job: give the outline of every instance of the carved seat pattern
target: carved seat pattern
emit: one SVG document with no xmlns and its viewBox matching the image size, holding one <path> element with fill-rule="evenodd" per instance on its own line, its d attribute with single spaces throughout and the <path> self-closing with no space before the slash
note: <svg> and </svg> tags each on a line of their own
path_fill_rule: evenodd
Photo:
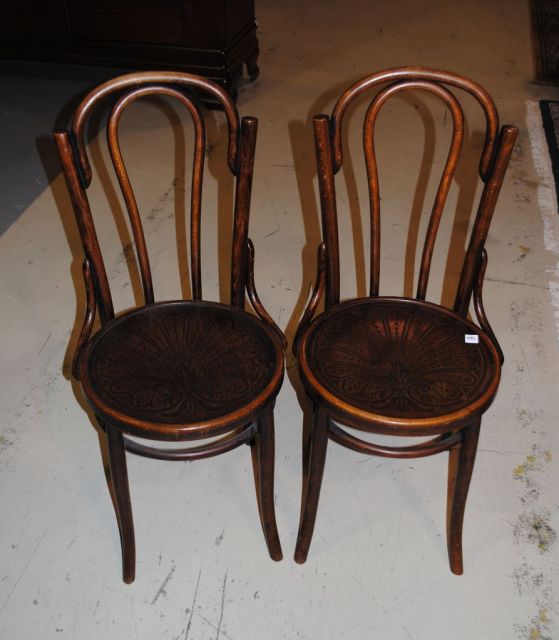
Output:
<svg viewBox="0 0 559 640">
<path fill-rule="evenodd" d="M 214 303 L 189 301 L 156 304 L 133 311 L 109 323 L 93 340 L 84 355 L 81 378 L 90 401 L 99 412 L 104 412 L 104 407 L 111 407 L 131 418 L 169 424 L 205 422 L 240 410 L 265 391 L 277 373 L 281 363 L 278 357 L 278 348 L 259 320 L 241 310 Z"/>
<path fill-rule="evenodd" d="M 448 414 L 468 406 L 486 394 L 499 370 L 495 349 L 475 325 L 435 305 L 419 304 L 411 300 L 406 304 L 401 300 L 377 298 L 341 304 L 320 318 L 313 325 L 305 342 L 306 360 L 317 384 L 313 387 L 316 394 L 326 391 L 337 396 L 340 401 L 371 413 L 397 417 L 418 418 Z M 466 343 L 465 335 L 477 335 L 478 343 Z"/>
</svg>

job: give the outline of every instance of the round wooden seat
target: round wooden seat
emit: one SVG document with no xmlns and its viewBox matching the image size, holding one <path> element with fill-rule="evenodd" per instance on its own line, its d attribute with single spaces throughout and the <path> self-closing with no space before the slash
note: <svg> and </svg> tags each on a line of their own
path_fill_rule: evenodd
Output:
<svg viewBox="0 0 559 640">
<path fill-rule="evenodd" d="M 80 375 L 86 397 L 96 413 L 112 423 L 117 422 L 127 431 L 140 435 L 147 431 L 152 438 L 179 440 L 194 435 L 200 438 L 200 430 L 211 430 L 211 435 L 216 435 L 255 418 L 257 414 L 278 392 L 283 377 L 283 357 L 282 348 L 275 334 L 260 320 L 240 309 L 216 303 L 197 301 L 180 301 L 152 304 L 127 313 L 108 323 L 90 342 L 81 362 Z"/>
<path fill-rule="evenodd" d="M 439 433 L 442 427 L 450 425 L 485 409 L 494 397 L 500 377 L 499 357 L 488 337 L 476 325 L 446 309 L 427 302 L 410 299 L 378 297 L 351 301 L 337 305 L 314 321 L 303 337 L 300 349 L 300 367 L 302 376 L 310 393 L 327 404 L 333 415 L 352 419 L 354 426 L 362 420 L 374 431 L 389 433 L 399 428 L 408 428 L 411 434 L 416 426 L 425 433 Z"/>
</svg>

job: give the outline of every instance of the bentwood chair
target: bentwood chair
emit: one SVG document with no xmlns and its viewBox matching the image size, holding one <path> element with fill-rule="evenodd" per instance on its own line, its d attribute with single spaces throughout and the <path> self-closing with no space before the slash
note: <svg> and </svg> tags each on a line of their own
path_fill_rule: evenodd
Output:
<svg viewBox="0 0 559 640">
<path fill-rule="evenodd" d="M 192 74 L 168 72 L 142 72 L 122 76 L 105 83 L 88 94 L 77 108 L 70 131 L 57 131 L 54 135 L 79 228 L 84 253 L 83 270 L 88 306 L 73 363 L 73 370 L 107 440 L 110 476 L 121 540 L 124 582 L 131 583 L 135 576 L 135 541 L 125 451 L 154 459 L 191 461 L 221 454 L 246 443 L 252 450 L 257 493 L 257 503 L 269 554 L 275 561 L 282 558 L 274 511 L 274 436 L 273 407 L 283 379 L 285 338 L 261 304 L 254 286 L 254 248 L 248 236 L 249 209 L 257 128 L 255 117 L 240 118 L 229 95 L 215 83 Z M 177 99 L 192 116 L 194 134 L 190 229 L 191 300 L 155 302 L 148 250 L 139 211 L 120 148 L 118 129 L 124 110 L 138 99 L 155 94 Z M 130 220 L 143 290 L 143 306 L 115 316 L 111 291 L 86 192 L 93 177 L 84 141 L 84 128 L 94 109 L 109 98 L 114 102 L 107 126 L 107 144 Z M 236 184 L 232 238 L 230 305 L 202 300 L 200 245 L 203 173 L 206 145 L 205 123 L 196 97 L 199 93 L 222 105 L 228 127 L 227 163 Z M 204 443 L 172 449 L 129 439 L 129 435 L 155 441 L 194 441 L 204 439 Z M 97 310 L 102 328 L 91 336 Z M 244 310 L 246 293 L 257 316 Z"/>
<path fill-rule="evenodd" d="M 330 115 L 316 115 L 313 120 L 317 159 L 324 242 L 319 245 L 317 281 L 297 331 L 294 346 L 302 381 L 312 401 L 314 424 L 305 450 L 302 506 L 295 558 L 300 564 L 306 560 L 314 528 L 326 455 L 328 439 L 360 453 L 395 458 L 416 458 L 446 451 L 450 453 L 447 516 L 447 542 L 451 571 L 462 574 L 462 528 L 465 504 L 475 459 L 481 417 L 494 398 L 499 382 L 503 355 L 486 316 L 482 300 L 482 287 L 487 261 L 484 243 L 517 133 L 513 126 L 499 127 L 498 115 L 492 99 L 478 84 L 449 72 L 413 67 L 380 71 L 358 82 L 343 92 Z M 407 90 L 423 90 L 440 98 L 452 115 L 453 129 L 450 147 L 427 228 L 415 298 L 379 296 L 380 253 L 380 200 L 374 137 L 376 119 L 382 106 L 393 96 Z M 435 239 L 460 152 L 463 135 L 463 111 L 448 86 L 471 93 L 485 114 L 486 135 L 479 166 L 483 189 L 462 268 L 453 309 L 425 301 Z M 363 141 L 369 193 L 371 229 L 370 297 L 341 302 L 338 227 L 334 177 L 343 166 L 342 127 L 348 107 L 362 93 L 376 89 L 364 118 Z M 370 443 L 346 431 L 345 426 L 368 433 L 398 436 L 433 436 L 426 442 L 398 447 Z M 479 327 L 467 318 L 472 296 Z M 324 312 L 314 317 L 323 296 Z"/>
</svg>

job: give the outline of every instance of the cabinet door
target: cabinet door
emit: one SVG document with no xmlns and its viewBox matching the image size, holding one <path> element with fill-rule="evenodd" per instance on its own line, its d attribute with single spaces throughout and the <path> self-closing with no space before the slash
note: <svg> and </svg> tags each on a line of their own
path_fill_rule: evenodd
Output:
<svg viewBox="0 0 559 640">
<path fill-rule="evenodd" d="M 254 24 L 254 0 L 183 0 L 185 21 L 185 32 L 188 46 L 212 49 L 224 50 L 244 28 Z"/>
<path fill-rule="evenodd" d="M 68 30 L 65 0 L 16 0 L 4 0 L 1 4 L 1 12 L 0 33 L 3 41 L 24 41 L 30 39 L 41 41 L 51 41 L 67 37 L 67 28 Z"/>
<path fill-rule="evenodd" d="M 72 37 L 82 40 L 127 42 L 152 44 L 185 45 L 186 41 L 184 31 L 184 0 L 111 0 L 66 0 Z"/>
</svg>

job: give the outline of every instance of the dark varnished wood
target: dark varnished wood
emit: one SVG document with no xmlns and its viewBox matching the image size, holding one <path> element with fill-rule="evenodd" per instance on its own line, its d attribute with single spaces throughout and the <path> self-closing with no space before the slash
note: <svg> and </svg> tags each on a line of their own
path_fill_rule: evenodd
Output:
<svg viewBox="0 0 559 640">
<path fill-rule="evenodd" d="M 329 418 L 326 408 L 321 405 L 317 405 L 314 412 L 314 424 L 310 436 L 310 441 L 306 449 L 306 458 L 303 462 L 305 468 L 303 480 L 303 492 L 300 521 L 294 558 L 297 563 L 301 564 L 306 561 L 314 529 L 326 458 L 329 430 Z"/>
<path fill-rule="evenodd" d="M 483 307 L 482 288 L 487 258 L 484 244 L 518 129 L 503 125 L 500 132 L 497 110 L 488 93 L 476 83 L 449 72 L 418 67 L 406 67 L 378 72 L 350 86 L 336 102 L 331 116 L 320 114 L 313 118 L 322 216 L 323 236 L 314 291 L 296 334 L 295 349 L 299 363 L 300 375 L 314 406 L 314 427 L 305 459 L 301 519 L 295 554 L 296 562 L 305 562 L 312 538 L 328 438 L 359 453 L 405 459 L 450 452 L 447 536 L 451 571 L 462 573 L 462 525 L 466 499 L 474 463 L 481 416 L 493 400 L 498 387 L 503 356 Z M 379 297 L 381 203 L 375 146 L 375 126 L 380 109 L 397 93 L 410 90 L 431 92 L 445 104 L 453 120 L 450 147 L 428 223 L 419 270 L 416 299 Z M 486 134 L 479 164 L 479 175 L 484 185 L 462 269 L 453 310 L 425 301 L 436 237 L 463 143 L 464 119 L 461 106 L 449 87 L 464 90 L 474 97 L 485 115 Z M 335 177 L 343 165 L 342 122 L 349 106 L 357 96 L 376 88 L 364 118 L 363 144 L 368 183 L 371 230 L 370 298 L 340 302 L 340 272 Z M 371 433 L 405 436 L 435 436 L 427 442 L 402 447 L 378 445 L 351 434 L 340 425 Z M 466 319 L 472 296 L 480 327 Z M 314 319 L 323 290 L 325 311 Z M 466 343 L 466 336 L 477 336 L 478 343 Z"/>
<path fill-rule="evenodd" d="M 461 108 L 455 97 L 442 86 L 431 82 L 419 80 L 409 80 L 392 84 L 378 93 L 366 113 L 364 127 L 364 152 L 370 188 L 369 193 L 371 217 L 371 273 L 370 296 L 376 296 L 379 292 L 380 268 L 380 196 L 374 140 L 374 129 L 377 117 L 383 105 L 394 95 L 402 91 L 413 89 L 421 89 L 435 94 L 446 104 L 452 116 L 453 130 L 448 157 L 443 171 L 430 218 L 425 241 L 418 282 L 417 299 L 425 299 L 434 243 L 452 179 L 454 175 L 463 137 L 463 116 Z"/>
<path fill-rule="evenodd" d="M 85 258 L 82 265 L 82 270 L 86 292 L 86 308 L 84 320 L 72 361 L 72 375 L 78 380 L 80 379 L 79 368 L 81 357 L 84 349 L 88 342 L 92 332 L 96 314 L 95 291 L 89 261 Z"/>
<path fill-rule="evenodd" d="M 113 94 L 135 89 L 141 85 L 151 86 L 153 95 L 159 93 L 158 87 L 164 86 L 191 88 L 209 95 L 223 107 L 227 121 L 229 130 L 228 143 L 228 162 L 231 172 L 236 176 L 238 163 L 238 153 L 239 117 L 234 104 L 226 91 L 214 83 L 196 75 L 169 71 L 149 71 L 126 74 L 108 81 L 100 85 L 87 94 L 75 111 L 72 123 L 72 130 L 79 160 L 79 164 L 83 177 L 84 188 L 90 185 L 92 175 L 90 165 L 85 147 L 84 128 L 95 106 Z"/>
<path fill-rule="evenodd" d="M 373 422 L 376 433 L 391 433 L 402 430 L 408 435 L 425 435 L 445 432 L 448 426 L 461 421 L 473 411 L 483 411 L 492 400 L 497 388 L 500 372 L 499 358 L 489 338 L 474 324 L 437 305 L 413 299 L 377 297 L 350 301 L 339 304 L 317 318 L 303 338 L 299 352 L 300 364 L 309 393 L 327 405 L 331 413 L 337 416 L 354 415 L 365 426 Z M 470 344 L 465 342 L 465 335 L 478 336 L 479 344 Z"/>
<path fill-rule="evenodd" d="M 499 343 L 487 318 L 483 302 L 483 283 L 488 260 L 485 248 L 482 248 L 477 276 L 473 288 L 473 300 L 477 319 L 486 334 L 492 342 L 499 356 L 499 360 L 502 367 L 504 360 L 504 355 Z"/>
<path fill-rule="evenodd" d="M 253 308 L 260 319 L 269 325 L 276 335 L 280 342 L 284 351 L 287 349 L 287 339 L 264 307 L 258 295 L 255 284 L 254 264 L 255 260 L 255 250 L 252 241 L 248 238 L 247 243 L 246 254 L 247 264 L 245 276 L 246 280 L 246 292 Z"/>
<path fill-rule="evenodd" d="M 237 183 L 235 193 L 234 215 L 235 219 L 232 245 L 233 261 L 231 275 L 231 303 L 240 307 L 244 307 L 247 276 L 247 267 L 248 217 L 248 211 L 246 211 L 246 203 L 250 202 L 250 198 L 252 187 L 253 165 L 256 141 L 257 121 L 253 118 L 244 118 L 242 124 L 241 151 Z"/>
<path fill-rule="evenodd" d="M 73 207 L 87 264 L 87 272 L 84 272 L 86 289 L 94 290 L 95 305 L 98 309 L 101 322 L 105 322 L 114 317 L 114 309 L 108 280 L 86 191 L 75 159 L 69 132 L 65 131 L 56 131 L 54 135 L 64 176 Z M 77 360 L 74 365 L 79 366 Z"/>
<path fill-rule="evenodd" d="M 364 441 L 352 435 L 334 423 L 330 421 L 329 431 L 329 435 L 332 440 L 348 448 L 360 453 L 366 452 L 371 455 L 375 455 L 380 457 L 409 459 L 434 455 L 446 451 L 460 440 L 460 432 L 438 436 L 424 443 L 403 447 L 398 447 L 384 446 Z"/>
<path fill-rule="evenodd" d="M 465 506 L 476 457 L 481 420 L 479 417 L 470 425 L 460 431 L 460 440 L 449 452 L 449 472 L 447 510 L 447 542 L 450 567 L 453 573 L 459 575 L 463 574 L 462 540 L 462 532 Z"/>
<path fill-rule="evenodd" d="M 200 233 L 203 168 L 206 139 L 204 123 L 199 106 L 190 98 L 176 89 L 162 85 L 151 85 L 133 90 L 121 96 L 112 109 L 107 126 L 107 137 L 108 147 L 131 223 L 143 287 L 145 304 L 154 303 L 153 285 L 146 242 L 139 211 L 123 158 L 119 142 L 118 131 L 120 120 L 126 108 L 138 99 L 155 93 L 175 98 L 185 106 L 191 115 L 195 130 L 191 192 L 191 262 L 192 294 L 194 299 L 201 299 Z"/>
<path fill-rule="evenodd" d="M 282 559 L 275 518 L 273 498 L 274 451 L 273 405 L 283 379 L 285 337 L 261 304 L 255 287 L 254 248 L 248 237 L 249 213 L 257 129 L 257 119 L 247 116 L 240 121 L 235 106 L 224 89 L 202 77 L 174 72 L 150 72 L 124 75 L 97 87 L 84 98 L 74 114 L 71 133 L 65 130 L 54 133 L 85 253 L 83 273 L 86 290 L 86 311 L 73 364 L 73 373 L 81 380 L 83 391 L 107 437 L 111 472 L 110 481 L 122 545 L 124 581 L 133 582 L 135 566 L 134 533 L 126 467 L 126 451 L 146 457 L 167 460 L 194 460 L 219 455 L 246 443 L 256 452 L 257 501 L 267 546 L 273 560 Z M 138 99 L 155 94 L 176 99 L 190 114 L 194 129 L 190 219 L 192 301 L 155 302 L 148 247 L 137 202 L 120 147 L 119 125 L 127 107 Z M 84 139 L 85 128 L 92 111 L 108 97 L 115 98 L 107 126 L 107 144 L 129 218 L 142 282 L 144 306 L 116 316 L 111 291 L 87 195 L 92 175 Z M 202 185 L 206 143 L 205 121 L 199 104 L 186 89 L 195 89 L 222 105 L 227 123 L 227 164 L 236 181 L 232 240 L 230 304 L 203 301 L 200 251 L 202 219 Z M 135 441 L 125 433 L 155 441 L 194 441 L 212 437 L 212 441 L 171 450 Z M 97 309 L 102 328 L 91 338 Z M 245 291 L 257 315 L 245 311 Z"/>
<path fill-rule="evenodd" d="M 129 584 L 135 580 L 135 537 L 128 479 L 126 458 L 122 432 L 105 423 L 105 430 L 109 455 L 109 476 L 121 542 L 123 573 L 123 581 Z"/>
<path fill-rule="evenodd" d="M 251 423 L 247 425 L 242 425 L 226 435 L 212 441 L 211 444 L 206 444 L 177 449 L 162 448 L 155 446 L 145 445 L 124 436 L 124 442 L 126 450 L 135 454 L 154 459 L 174 461 L 178 460 L 183 461 L 190 461 L 212 457 L 232 450 L 244 444 L 250 444 L 254 436 L 255 430 L 255 425 Z"/>
<path fill-rule="evenodd" d="M 81 361 L 80 378 L 88 401 L 96 413 L 131 434 L 163 440 L 180 440 L 203 435 L 215 435 L 255 419 L 258 414 L 277 394 L 283 376 L 283 363 L 276 336 L 258 319 L 242 310 L 221 304 L 199 301 L 159 302 L 119 316 L 104 326 L 89 343 Z"/>
<path fill-rule="evenodd" d="M 338 172 L 342 165 L 343 159 L 341 127 L 343 118 L 348 107 L 354 99 L 363 93 L 373 88 L 388 82 L 393 83 L 427 82 L 433 84 L 453 86 L 467 92 L 473 96 L 482 108 L 486 119 L 486 132 L 485 143 L 482 153 L 479 166 L 480 177 L 486 182 L 490 174 L 495 152 L 499 123 L 499 119 L 496 107 L 492 99 L 485 89 L 471 80 L 447 71 L 422 67 L 402 67 L 381 71 L 366 77 L 354 84 L 345 91 L 337 102 L 332 113 L 332 137 L 334 153 L 333 171 Z M 407 86 L 412 89 L 412 84 Z"/>
<path fill-rule="evenodd" d="M 258 428 L 255 432 L 251 444 L 255 476 L 257 499 L 261 522 L 270 557 L 275 561 L 279 561 L 283 558 L 275 516 L 274 502 L 275 498 L 274 491 L 274 471 L 275 449 L 274 426 L 273 406 L 270 405 L 267 409 L 260 413 L 258 420 Z"/>
<path fill-rule="evenodd" d="M 321 299 L 324 294 L 325 286 L 326 250 L 326 245 L 323 241 L 319 246 L 317 254 L 317 272 L 314 286 L 312 290 L 311 295 L 306 308 L 297 328 L 293 342 L 292 349 L 293 355 L 297 357 L 298 348 L 301 337 L 308 327 L 314 316 L 320 303 Z"/>
<path fill-rule="evenodd" d="M 332 156 L 333 152 L 330 131 L 331 122 L 328 116 L 320 114 L 314 117 L 313 120 L 321 210 L 322 224 L 324 239 L 326 263 L 324 267 L 325 275 L 325 306 L 329 307 L 339 302 L 340 296 L 340 273 L 338 232 L 334 169 L 332 165 Z"/>
<path fill-rule="evenodd" d="M 491 174 L 487 176 L 475 220 L 464 262 L 455 300 L 454 309 L 460 314 L 465 316 L 468 310 L 472 293 L 481 261 L 481 256 L 485 243 L 494 211 L 518 133 L 518 128 L 506 124 L 501 130 L 496 155 Z"/>
</svg>

